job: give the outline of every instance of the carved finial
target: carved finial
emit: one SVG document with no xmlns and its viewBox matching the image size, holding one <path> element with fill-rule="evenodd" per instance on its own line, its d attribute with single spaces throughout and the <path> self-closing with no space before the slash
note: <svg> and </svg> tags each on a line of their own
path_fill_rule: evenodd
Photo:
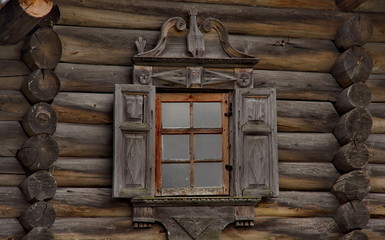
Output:
<svg viewBox="0 0 385 240">
<path fill-rule="evenodd" d="M 242 52 L 246 54 L 248 54 L 252 46 L 252 43 L 248 42 L 243 42 L 242 45 Z"/>
<path fill-rule="evenodd" d="M 196 17 L 197 13 L 197 9 L 193 8 L 192 7 L 189 11 L 190 18 L 189 31 L 187 38 L 188 51 L 192 54 L 193 57 L 201 57 L 204 53 L 205 49 L 204 38 L 197 25 Z"/>
<path fill-rule="evenodd" d="M 138 40 L 135 41 L 136 46 L 139 54 L 144 52 L 144 49 L 146 44 L 146 40 L 145 40 L 141 37 L 139 37 Z"/>
</svg>

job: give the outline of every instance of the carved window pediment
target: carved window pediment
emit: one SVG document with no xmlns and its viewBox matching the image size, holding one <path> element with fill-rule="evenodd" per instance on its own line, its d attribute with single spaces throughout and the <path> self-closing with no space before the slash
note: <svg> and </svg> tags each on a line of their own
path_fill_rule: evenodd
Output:
<svg viewBox="0 0 385 240">
<path fill-rule="evenodd" d="M 254 222 L 254 206 L 264 197 L 274 197 L 278 195 L 278 159 L 277 155 L 275 89 L 265 88 L 253 88 L 253 66 L 258 63 L 258 59 L 234 48 L 230 45 L 226 28 L 217 19 L 209 18 L 198 23 L 196 10 L 189 10 L 190 18 L 188 22 L 179 17 L 170 18 L 162 26 L 158 43 L 155 48 L 145 51 L 145 39 L 140 38 L 135 42 L 139 53 L 131 58 L 134 63 L 133 84 L 115 85 L 114 142 L 114 197 L 131 199 L 134 211 L 133 218 L 136 227 L 150 227 L 153 222 L 161 222 L 169 233 L 169 239 L 218 239 L 223 228 L 232 222 L 239 226 L 252 226 Z M 182 104 L 187 104 L 189 124 L 180 129 L 174 127 L 162 129 L 162 96 L 168 98 L 163 102 L 177 102 L 170 93 L 178 93 Z M 199 129 L 194 124 L 194 96 L 204 96 L 204 103 L 217 102 L 222 106 L 220 112 L 221 125 Z M 163 158 L 162 154 L 164 141 L 159 139 L 172 134 L 186 136 L 191 156 L 181 159 Z M 211 134 L 221 138 L 222 155 L 213 159 L 195 158 L 194 152 L 199 140 L 195 135 Z M 190 166 L 185 176 L 189 178 L 182 187 L 177 184 L 168 189 L 161 184 L 163 164 L 176 165 L 180 163 Z M 194 171 L 200 170 L 203 162 L 218 166 L 222 169 L 223 181 L 215 181 L 214 185 L 195 186 Z M 226 190 L 212 191 L 218 184 Z M 227 96 L 221 100 L 212 100 L 214 96 Z"/>
</svg>

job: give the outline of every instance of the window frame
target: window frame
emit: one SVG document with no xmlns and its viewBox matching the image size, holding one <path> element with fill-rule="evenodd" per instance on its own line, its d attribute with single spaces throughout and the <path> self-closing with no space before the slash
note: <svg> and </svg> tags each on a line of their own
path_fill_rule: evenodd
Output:
<svg viewBox="0 0 385 240">
<path fill-rule="evenodd" d="M 229 117 L 225 115 L 229 110 L 230 95 L 228 92 L 214 93 L 207 93 L 190 91 L 188 92 L 167 92 L 157 93 L 156 95 L 155 112 L 156 110 L 155 137 L 155 196 L 230 196 L 230 171 L 225 167 L 230 165 L 230 157 L 229 146 L 231 146 L 229 133 L 230 128 Z M 195 159 L 193 152 L 194 146 L 194 142 L 192 139 L 195 134 L 221 134 L 222 157 L 221 161 L 208 161 L 211 162 L 218 162 L 222 163 L 222 187 L 193 187 L 194 179 L 194 167 Z M 190 188 L 162 188 L 162 164 L 167 164 L 162 161 L 162 135 L 167 135 L 189 135 L 190 143 L 189 141 L 190 160 L 185 161 L 189 164 Z M 221 128 L 194 128 L 192 123 L 193 115 L 193 110 L 192 105 L 197 102 L 219 102 L 221 105 Z M 162 103 L 178 103 L 188 102 L 190 106 L 190 114 L 189 118 L 190 122 L 190 128 L 162 128 Z M 202 163 L 207 161 L 196 161 Z"/>
</svg>

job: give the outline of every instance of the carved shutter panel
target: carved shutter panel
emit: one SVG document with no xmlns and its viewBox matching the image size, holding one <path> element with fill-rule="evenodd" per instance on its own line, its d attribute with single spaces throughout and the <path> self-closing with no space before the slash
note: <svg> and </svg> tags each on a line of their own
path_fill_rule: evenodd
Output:
<svg viewBox="0 0 385 240">
<path fill-rule="evenodd" d="M 262 195 L 273 196 L 278 196 L 278 169 L 277 142 L 276 137 L 277 133 L 276 114 L 276 100 L 275 89 L 259 89 L 245 88 L 235 90 L 235 170 L 235 192 L 237 196 L 252 197 L 257 197 Z"/>
<path fill-rule="evenodd" d="M 123 85 L 116 85 L 115 90 L 114 111 L 114 183 L 113 196 L 126 198 L 154 196 L 154 172 L 155 136 L 154 132 L 155 124 L 155 87 L 145 85 L 125 84 Z"/>
</svg>

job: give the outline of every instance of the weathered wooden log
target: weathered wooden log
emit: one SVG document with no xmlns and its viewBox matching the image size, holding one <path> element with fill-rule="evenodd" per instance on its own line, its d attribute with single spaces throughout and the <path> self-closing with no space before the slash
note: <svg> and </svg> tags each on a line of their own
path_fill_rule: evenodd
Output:
<svg viewBox="0 0 385 240">
<path fill-rule="evenodd" d="M 337 99 L 336 104 L 335 106 L 338 112 L 343 114 L 355 108 L 363 107 L 361 108 L 367 107 L 370 103 L 372 94 L 370 88 L 364 83 L 355 83 L 347 88 L 341 93 Z"/>
<path fill-rule="evenodd" d="M 39 21 L 38 26 L 41 27 L 48 27 L 52 28 L 54 24 L 56 24 L 60 18 L 60 10 L 57 4 L 54 4 L 50 12 L 44 17 Z"/>
<path fill-rule="evenodd" d="M 338 120 L 334 133 L 334 134 L 338 140 L 342 145 L 346 144 L 352 141 L 360 142 L 364 142 L 368 138 L 372 131 L 373 121 L 371 116 L 369 112 L 364 108 L 356 108 L 345 114 Z"/>
<path fill-rule="evenodd" d="M 56 128 L 57 120 L 57 116 L 56 112 L 49 104 L 45 103 L 37 103 L 31 107 L 23 118 L 22 125 L 25 131 L 30 137 L 34 135 L 42 134 L 46 134 L 51 135 L 55 132 Z"/>
<path fill-rule="evenodd" d="M 335 125 L 339 118 L 337 113 L 331 103 L 322 102 L 309 102 L 287 101 L 277 101 L 277 121 L 278 131 L 308 132 L 333 132 Z"/>
<path fill-rule="evenodd" d="M 158 40 L 158 31 L 142 31 L 122 29 L 88 28 L 61 26 L 55 26 L 54 28 L 58 33 L 63 44 L 63 52 L 61 61 L 71 63 L 92 64 L 115 65 L 132 65 L 131 57 L 138 53 L 135 44 L 126 44 L 129 42 L 134 42 L 140 34 L 147 42 L 146 49 L 150 49 L 155 46 Z M 331 67 L 340 54 L 333 44 L 329 41 L 323 40 L 295 39 L 290 39 L 290 43 L 285 45 L 285 47 L 274 45 L 274 43 L 281 41 L 282 38 L 266 37 L 242 36 L 230 35 L 230 42 L 235 48 L 240 48 L 243 42 L 247 41 L 252 45 L 248 54 L 256 54 L 261 60 L 255 67 L 259 69 L 295 70 L 300 71 L 330 72 Z M 85 38 L 85 30 L 87 33 Z M 185 51 L 183 48 L 179 50 Z"/>
<path fill-rule="evenodd" d="M 0 146 L 2 146 L 0 149 L 0 157 L 14 157 L 22 145 L 25 140 L 27 140 L 27 137 L 23 130 L 18 121 L 0 121 Z"/>
<path fill-rule="evenodd" d="M 8 218 L 19 217 L 24 210 L 30 205 L 26 203 L 24 195 L 21 192 L 18 187 L 0 187 L 0 193 L 2 197 L 0 199 L 0 210 L 1 208 L 0 215 L 0 219 Z"/>
<path fill-rule="evenodd" d="M 279 163 L 279 184 L 280 190 L 297 190 L 320 191 L 329 191 L 337 179 L 340 175 L 331 163 Z"/>
<path fill-rule="evenodd" d="M 373 27 L 372 22 L 370 18 L 364 15 L 360 14 L 352 17 L 347 20 L 338 30 L 336 36 L 335 43 L 338 48 L 348 49 L 357 46 L 361 46 L 368 42 L 371 37 L 373 33 Z"/>
<path fill-rule="evenodd" d="M 2 29 L 0 36 L 0 43 L 5 44 L 13 44 L 18 42 L 24 38 L 38 23 L 40 19 L 49 13 L 53 5 L 52 0 L 29 0 L 21 1 L 15 0 L 11 0 L 0 10 L 0 29 Z"/>
<path fill-rule="evenodd" d="M 354 200 L 361 200 L 365 198 L 369 192 L 370 188 L 369 175 L 364 171 L 357 170 L 350 172 L 339 177 L 335 184 L 333 186 L 332 191 L 337 198 L 341 203 L 345 203 Z"/>
<path fill-rule="evenodd" d="M 0 75 L 2 77 L 18 76 L 22 75 L 27 75 L 31 72 L 29 70 L 23 62 L 18 60 L 0 60 L 0 70 L 1 68 Z"/>
<path fill-rule="evenodd" d="M 336 4 L 340 10 L 349 11 L 353 10 L 366 1 L 368 0 L 335 0 Z"/>
<path fill-rule="evenodd" d="M 27 66 L 33 71 L 37 69 L 48 69 L 52 70 L 56 67 L 59 62 L 62 53 L 62 49 L 61 42 L 57 33 L 52 29 L 47 27 L 43 27 L 35 31 L 26 42 L 26 44 L 23 50 L 22 59 Z"/>
<path fill-rule="evenodd" d="M 0 186 L 2 187 L 7 186 L 5 187 L 12 186 L 18 186 L 26 177 L 26 176 L 25 172 L 20 164 L 16 158 L 10 157 L 1 157 L 0 160 Z"/>
<path fill-rule="evenodd" d="M 42 134 L 33 136 L 26 141 L 24 143 L 17 155 L 18 160 L 21 162 L 24 167 L 30 171 L 48 170 L 53 163 L 57 160 L 59 154 L 59 150 L 58 145 L 56 141 L 53 137 Z"/>
<path fill-rule="evenodd" d="M 54 197 L 56 191 L 57 185 L 55 178 L 47 171 L 43 170 L 40 170 L 31 175 L 26 179 L 23 182 L 19 187 L 25 196 L 28 202 L 34 203 L 34 202 L 50 200 Z"/>
<path fill-rule="evenodd" d="M 365 204 L 364 205 L 361 201 L 353 200 L 355 201 L 348 202 L 340 206 L 336 211 L 334 217 L 334 219 L 342 231 L 346 233 L 347 232 L 352 231 L 350 230 L 362 229 L 368 224 L 370 216 L 367 208 Z"/>
<path fill-rule="evenodd" d="M 60 89 L 60 82 L 55 73 L 48 69 L 38 69 L 31 73 L 27 81 L 23 83 L 22 90 L 25 96 L 31 103 L 46 102 L 51 102 L 53 98 L 57 95 Z"/>
<path fill-rule="evenodd" d="M 378 164 L 385 163 L 385 157 L 384 159 L 385 151 L 385 134 L 371 134 L 365 143 L 366 143 L 367 146 L 369 150 L 369 163 L 374 163 Z"/>
<path fill-rule="evenodd" d="M 337 170 L 341 171 L 342 172 L 349 172 L 354 170 L 361 169 L 367 165 L 369 157 L 369 151 L 367 147 L 364 143 L 358 142 L 350 142 L 339 149 L 336 153 L 333 160 L 333 163 Z"/>
<path fill-rule="evenodd" d="M 385 165 L 381 164 L 368 164 L 369 174 L 370 176 L 371 192 L 373 192 L 381 193 L 385 192 Z"/>
<path fill-rule="evenodd" d="M 145 1 L 130 3 L 124 1 L 118 0 L 112 2 L 108 1 L 102 1 L 83 4 L 74 0 L 68 1 L 59 0 L 58 3 L 62 11 L 60 23 L 64 25 L 73 25 L 94 26 L 118 28 L 145 29 L 160 29 L 162 23 L 169 18 L 185 12 L 190 8 L 195 7 L 198 11 L 198 16 L 204 19 L 207 17 L 215 17 L 224 23 L 228 28 L 230 33 L 270 36 L 280 36 L 284 38 L 288 36 L 295 38 L 301 38 L 334 39 L 337 28 L 351 16 L 351 13 L 347 13 L 332 11 L 321 11 L 308 10 L 301 8 L 295 10 L 291 4 L 290 9 L 276 8 L 271 7 L 277 1 L 269 1 L 268 8 L 258 7 L 254 7 L 261 2 L 249 1 L 251 6 L 237 6 L 237 11 L 234 11 L 234 3 L 239 1 L 231 1 L 231 5 L 225 6 L 216 0 L 214 4 L 207 4 L 187 3 L 184 1 L 179 3 L 173 2 L 163 4 L 159 7 L 156 1 Z M 373 41 L 380 41 L 385 38 L 381 30 L 381 26 L 383 18 L 379 15 L 379 22 L 373 21 L 374 25 L 379 27 L 374 30 Z M 319 2 L 333 4 L 333 0 L 318 1 Z M 79 15 L 73 14 L 79 11 L 84 14 Z M 308 2 L 302 6 L 308 5 L 313 3 Z M 144 16 L 152 15 L 150 19 Z M 299 5 L 297 1 L 294 6 Z M 102 12 L 101 8 L 107 10 Z M 287 7 L 289 2 L 285 2 Z"/>
<path fill-rule="evenodd" d="M 367 108 L 371 115 L 372 115 L 373 121 L 373 133 L 385 133 L 385 103 L 371 103 Z"/>
<path fill-rule="evenodd" d="M 112 159 L 106 158 L 59 158 L 57 162 L 54 163 L 52 173 L 56 180 L 59 187 L 111 187 L 112 183 Z"/>
<path fill-rule="evenodd" d="M 24 45 L 24 41 L 20 41 L 16 44 L 8 45 L 0 45 L 0 50 L 1 54 L 0 55 L 0 59 L 5 60 L 20 60 L 20 54 L 22 49 Z"/>
<path fill-rule="evenodd" d="M 48 228 L 44 227 L 38 227 L 34 228 L 26 235 L 21 239 L 23 240 L 53 240 L 54 238 L 52 231 Z"/>
<path fill-rule="evenodd" d="M 43 201 L 40 201 L 33 204 L 25 210 L 22 214 L 19 219 L 21 225 L 28 231 L 32 230 L 33 228 L 40 227 L 45 227 L 49 228 L 50 227 L 54 224 L 56 215 L 55 212 L 54 208 L 49 204 L 48 203 Z"/>
<path fill-rule="evenodd" d="M 0 90 L 0 120 L 3 121 L 21 120 L 30 107 L 30 105 L 23 95 L 18 91 L 14 91 Z"/>
<path fill-rule="evenodd" d="M 351 232 L 347 234 L 346 234 L 342 237 L 338 240 L 368 240 L 368 238 L 366 234 L 362 231 L 358 230 L 356 230 Z"/>
<path fill-rule="evenodd" d="M 377 74 L 385 74 L 385 43 L 368 43 L 363 46 L 363 47 L 369 51 L 372 57 L 373 61 L 374 64 L 372 69 L 372 73 Z"/>
<path fill-rule="evenodd" d="M 0 223 L 2 231 L 0 231 L 0 238 L 5 239 L 20 238 L 25 235 L 25 231 L 17 219 L 18 218 L 0 218 Z"/>
<path fill-rule="evenodd" d="M 341 55 L 334 64 L 331 70 L 331 73 L 341 86 L 345 88 L 355 83 L 360 82 L 365 82 L 368 78 L 372 70 L 373 66 L 373 62 L 371 54 L 365 49 L 361 47 L 353 47 L 341 54 Z"/>
</svg>

